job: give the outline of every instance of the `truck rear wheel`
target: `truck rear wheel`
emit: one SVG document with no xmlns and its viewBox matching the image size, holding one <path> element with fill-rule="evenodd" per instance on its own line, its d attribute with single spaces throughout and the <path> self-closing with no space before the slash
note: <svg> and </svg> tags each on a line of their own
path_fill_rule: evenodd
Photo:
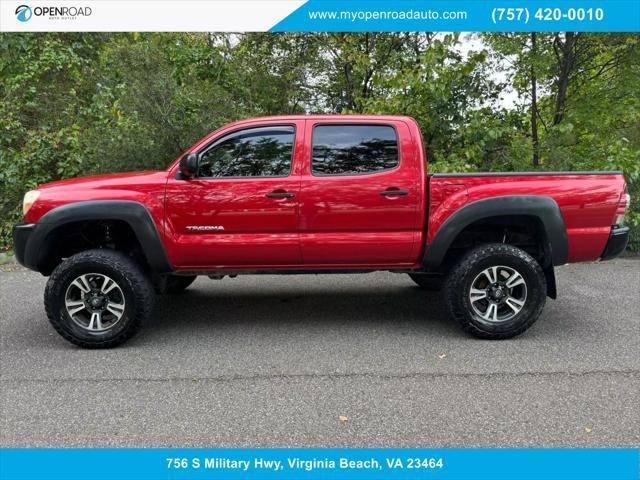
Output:
<svg viewBox="0 0 640 480">
<path fill-rule="evenodd" d="M 448 312 L 466 331 L 477 337 L 487 339 L 506 339 L 516 336 L 528 329 L 540 316 L 546 300 L 546 282 L 544 272 L 536 260 L 523 250 L 507 244 L 488 244 L 473 249 L 460 259 L 450 272 L 446 282 L 444 295 Z"/>
<path fill-rule="evenodd" d="M 109 348 L 121 344 L 133 336 L 139 329 L 142 323 L 151 316 L 155 296 L 151 282 L 135 261 L 123 253 L 105 249 L 96 249 L 82 252 L 66 259 L 54 270 L 47 283 L 45 291 L 45 308 L 50 322 L 57 332 L 68 341 L 84 348 Z"/>
</svg>

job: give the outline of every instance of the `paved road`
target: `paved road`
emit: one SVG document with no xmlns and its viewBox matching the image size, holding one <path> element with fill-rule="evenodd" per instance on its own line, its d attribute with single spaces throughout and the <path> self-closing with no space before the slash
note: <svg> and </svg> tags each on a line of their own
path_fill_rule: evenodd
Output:
<svg viewBox="0 0 640 480">
<path fill-rule="evenodd" d="M 568 266 L 558 271 L 561 300 L 549 301 L 539 322 L 518 339 L 499 342 L 482 341 L 467 337 L 445 319 L 438 295 L 421 292 L 406 276 L 387 273 L 330 276 L 257 276 L 215 281 L 200 278 L 185 295 L 163 298 L 158 305 L 154 322 L 123 347 L 106 351 L 84 351 L 65 342 L 49 327 L 42 308 L 43 277 L 27 271 L 0 273 L 1 395 L 0 446 L 582 446 L 639 446 L 640 437 L 640 260 L 621 259 L 606 263 Z"/>
</svg>

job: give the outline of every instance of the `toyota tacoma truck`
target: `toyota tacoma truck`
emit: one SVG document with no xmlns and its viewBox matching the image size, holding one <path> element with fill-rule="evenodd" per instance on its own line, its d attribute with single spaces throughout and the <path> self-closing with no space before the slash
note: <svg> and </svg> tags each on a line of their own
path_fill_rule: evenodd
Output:
<svg viewBox="0 0 640 480">
<path fill-rule="evenodd" d="M 321 115 L 268 117 L 243 120 L 218 129 L 193 145 L 165 170 L 95 176 L 51 182 L 24 195 L 24 222 L 13 230 L 16 258 L 23 265 L 49 277 L 44 294 L 45 311 L 55 330 L 67 340 L 84 348 L 113 347 L 129 339 L 152 314 L 156 293 L 177 293 L 187 288 L 199 274 L 217 278 L 241 274 L 362 273 L 382 270 L 405 274 L 426 290 L 440 290 L 450 318 L 471 334 L 486 339 L 506 339 L 526 331 L 540 315 L 547 297 L 556 298 L 554 267 L 568 263 L 612 259 L 625 249 L 630 229 L 622 224 L 630 200 L 621 172 L 429 174 L 421 132 L 415 120 L 404 116 Z"/>
</svg>

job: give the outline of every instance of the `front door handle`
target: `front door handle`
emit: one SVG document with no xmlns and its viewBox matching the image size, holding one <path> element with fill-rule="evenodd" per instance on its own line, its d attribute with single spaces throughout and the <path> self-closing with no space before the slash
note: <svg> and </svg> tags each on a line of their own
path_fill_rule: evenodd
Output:
<svg viewBox="0 0 640 480">
<path fill-rule="evenodd" d="M 293 198 L 295 197 L 295 193 L 286 192 L 282 191 L 275 191 L 264 195 L 268 198 Z"/>
<path fill-rule="evenodd" d="M 401 190 L 397 188 L 390 188 L 388 189 L 380 192 L 380 195 L 385 196 L 404 196 L 408 195 L 409 192 L 406 190 Z"/>
</svg>

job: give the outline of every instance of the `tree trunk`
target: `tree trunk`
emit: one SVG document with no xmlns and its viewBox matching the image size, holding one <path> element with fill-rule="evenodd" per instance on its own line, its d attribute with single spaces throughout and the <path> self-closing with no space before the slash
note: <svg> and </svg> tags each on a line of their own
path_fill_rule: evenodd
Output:
<svg viewBox="0 0 640 480">
<path fill-rule="evenodd" d="M 555 105 L 553 121 L 553 125 L 558 125 L 562 120 L 564 116 L 570 75 L 573 69 L 575 61 L 575 47 L 580 34 L 572 32 L 567 32 L 563 44 L 557 36 L 554 47 L 556 51 L 556 57 L 558 61 L 558 75 L 556 81 L 557 88 Z"/>
<path fill-rule="evenodd" d="M 537 51 L 536 36 L 536 32 L 531 32 L 531 60 L 530 69 L 531 91 L 531 110 L 530 115 L 532 142 L 532 163 L 534 167 L 539 167 L 539 139 L 537 121 L 538 112 L 537 101 L 537 79 L 535 67 L 535 60 Z"/>
</svg>

